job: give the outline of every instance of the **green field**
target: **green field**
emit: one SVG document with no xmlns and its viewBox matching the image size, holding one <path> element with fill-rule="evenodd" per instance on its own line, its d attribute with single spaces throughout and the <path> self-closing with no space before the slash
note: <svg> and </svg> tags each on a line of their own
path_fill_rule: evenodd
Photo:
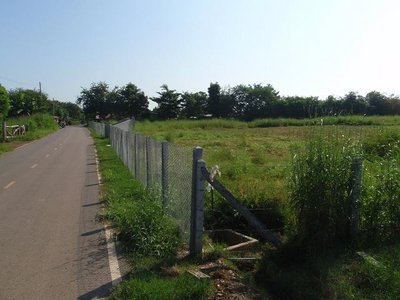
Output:
<svg viewBox="0 0 400 300">
<path fill-rule="evenodd" d="M 316 134 L 333 134 L 342 135 L 363 141 L 379 134 L 384 130 L 389 129 L 396 130 L 400 129 L 400 119 L 396 117 L 372 117 L 364 118 L 369 122 L 376 124 L 391 124 L 386 126 L 367 125 L 361 126 L 349 126 L 343 125 L 268 127 L 264 128 L 254 127 L 256 124 L 263 123 L 261 119 L 250 123 L 222 120 L 186 121 L 138 122 L 135 130 L 160 140 L 167 140 L 175 144 L 190 147 L 200 146 L 204 148 L 204 157 L 208 167 L 216 165 L 220 167 L 222 175 L 219 179 L 239 198 L 247 204 L 268 205 L 272 203 L 285 201 L 288 196 L 287 182 L 288 178 L 288 169 L 292 156 L 303 149 L 306 141 Z M 293 119 L 293 122 L 299 123 L 302 121 Z M 277 119 L 289 122 L 289 119 Z M 355 116 L 353 120 L 359 120 Z"/>
<path fill-rule="evenodd" d="M 283 227 L 284 245 L 278 249 L 266 249 L 255 273 L 258 286 L 267 290 L 272 299 L 395 299 L 399 294 L 398 273 L 394 266 L 398 263 L 400 209 L 399 205 L 400 185 L 400 128 L 399 117 L 347 117 L 345 123 L 343 118 L 331 118 L 322 122 L 290 119 L 258 120 L 249 123 L 225 120 L 138 122 L 134 130 L 160 140 L 167 140 L 175 144 L 188 147 L 200 146 L 204 148 L 204 158 L 208 167 L 219 165 L 222 173 L 220 179 L 234 195 L 251 208 L 272 208 L 263 220 L 271 229 L 275 225 Z M 360 221 L 360 231 L 356 240 L 350 241 L 347 236 L 348 224 L 348 201 L 351 193 L 349 182 L 352 158 L 359 155 L 363 162 L 362 193 L 359 205 Z M 213 210 L 209 211 L 211 198 L 208 192 L 206 199 L 206 227 L 247 229 L 239 226 L 242 221 L 225 201 L 215 195 L 214 206 L 221 211 L 213 215 Z M 383 266 L 376 267 L 358 256 L 354 250 L 362 250 L 371 255 Z M 274 224 L 267 224 L 272 217 L 280 220 Z"/>
</svg>

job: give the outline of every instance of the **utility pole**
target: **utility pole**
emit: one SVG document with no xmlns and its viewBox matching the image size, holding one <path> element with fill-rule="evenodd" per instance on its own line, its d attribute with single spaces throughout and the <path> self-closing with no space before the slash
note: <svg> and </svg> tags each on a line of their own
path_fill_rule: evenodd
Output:
<svg viewBox="0 0 400 300">
<path fill-rule="evenodd" d="M 52 99 L 53 101 L 53 116 L 55 116 L 55 105 L 54 98 Z"/>
</svg>

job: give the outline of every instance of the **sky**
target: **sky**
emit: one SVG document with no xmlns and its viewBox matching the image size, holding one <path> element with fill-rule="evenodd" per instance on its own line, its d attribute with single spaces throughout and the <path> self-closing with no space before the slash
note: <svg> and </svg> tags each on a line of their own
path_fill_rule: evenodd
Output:
<svg viewBox="0 0 400 300">
<path fill-rule="evenodd" d="M 0 83 L 8 89 L 19 88 L 38 88 L 40 80 L 44 92 L 57 100 L 75 102 L 82 89 L 90 87 L 92 82 L 106 81 L 111 87 L 134 83 L 150 97 L 156 96 L 162 83 L 178 91 L 207 91 L 210 82 L 218 82 L 223 88 L 239 84 L 271 84 L 283 95 L 316 96 L 324 98 L 330 95 L 342 96 L 352 90 L 364 95 L 373 90 L 389 94 L 400 94 L 398 75 L 400 68 L 400 1 L 396 0 L 229 0 L 118 0 L 114 1 L 96 0 L 39 0 L 33 1 L 1 0 L 0 25 Z"/>
</svg>

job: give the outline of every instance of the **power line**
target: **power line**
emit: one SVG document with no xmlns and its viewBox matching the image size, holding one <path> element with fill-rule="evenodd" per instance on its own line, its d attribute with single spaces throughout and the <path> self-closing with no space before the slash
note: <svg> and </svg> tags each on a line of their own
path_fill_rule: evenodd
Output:
<svg viewBox="0 0 400 300">
<path fill-rule="evenodd" d="M 29 83 L 16 80 L 0 75 L 0 79 L 8 81 L 13 83 L 25 85 L 33 86 L 37 85 L 33 83 Z"/>
</svg>

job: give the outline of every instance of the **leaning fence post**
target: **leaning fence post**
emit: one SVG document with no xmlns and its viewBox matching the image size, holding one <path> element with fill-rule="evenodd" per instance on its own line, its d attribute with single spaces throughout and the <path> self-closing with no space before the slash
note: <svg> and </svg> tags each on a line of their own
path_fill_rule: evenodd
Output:
<svg viewBox="0 0 400 300">
<path fill-rule="evenodd" d="M 151 139 L 150 137 L 146 137 L 146 162 L 147 180 L 147 188 L 149 188 L 151 184 L 151 151 Z"/>
<path fill-rule="evenodd" d="M 202 158 L 203 149 L 201 147 L 197 147 L 193 149 L 192 182 L 192 190 L 191 213 L 191 217 L 190 240 L 189 251 L 191 256 L 198 256 L 202 254 L 203 225 L 204 219 L 204 207 L 205 179 L 202 173 L 202 168 L 205 168 L 205 162 Z"/>
<path fill-rule="evenodd" d="M 139 157 L 138 148 L 138 136 L 135 132 L 134 137 L 134 159 L 135 163 L 134 168 L 134 172 L 135 178 L 138 178 L 139 174 L 139 167 L 138 163 Z"/>
<path fill-rule="evenodd" d="M 350 240 L 354 240 L 358 232 L 359 212 L 358 211 L 361 192 L 362 170 L 362 159 L 356 156 L 353 160 L 351 170 L 351 182 L 350 205 Z"/>
<path fill-rule="evenodd" d="M 168 199 L 168 150 L 168 142 L 163 140 L 162 145 L 162 154 L 161 152 L 162 158 L 162 199 L 163 207 L 166 207 Z"/>
</svg>

